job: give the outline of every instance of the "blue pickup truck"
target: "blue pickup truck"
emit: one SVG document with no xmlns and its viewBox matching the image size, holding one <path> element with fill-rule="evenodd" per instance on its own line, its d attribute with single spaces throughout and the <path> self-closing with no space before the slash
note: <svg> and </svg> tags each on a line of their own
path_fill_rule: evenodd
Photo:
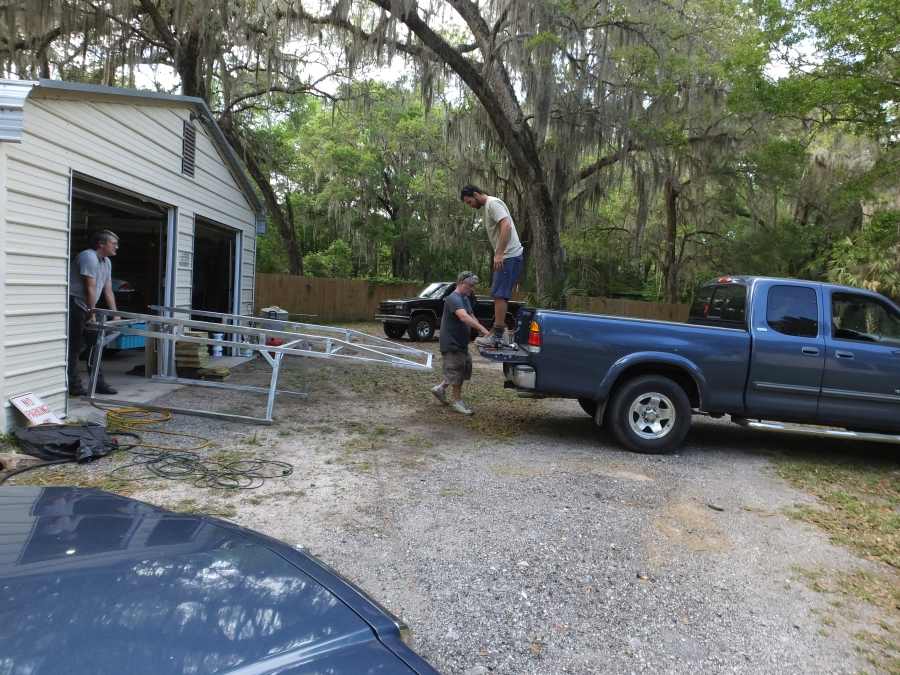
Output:
<svg viewBox="0 0 900 675">
<path fill-rule="evenodd" d="M 692 414 L 729 415 L 735 423 L 766 427 L 782 422 L 838 427 L 836 435 L 900 434 L 900 309 L 885 297 L 870 291 L 801 280 L 735 276 L 721 277 L 698 289 L 686 324 L 526 308 L 519 312 L 515 350 L 480 349 L 482 356 L 503 363 L 507 387 L 519 389 L 526 396 L 575 398 L 598 426 L 607 426 L 620 444 L 636 452 L 663 453 L 679 449 L 690 429 Z"/>
</svg>

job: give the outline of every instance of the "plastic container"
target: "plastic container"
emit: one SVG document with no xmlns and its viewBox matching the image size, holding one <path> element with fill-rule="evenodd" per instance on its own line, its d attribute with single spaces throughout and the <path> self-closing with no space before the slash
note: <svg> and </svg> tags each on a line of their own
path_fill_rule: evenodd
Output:
<svg viewBox="0 0 900 675">
<path fill-rule="evenodd" d="M 108 345 L 109 349 L 121 350 L 136 349 L 145 347 L 146 340 L 145 336 L 137 335 L 121 335 Z M 145 329 L 146 323 L 135 323 L 130 326 L 137 329 Z"/>
<path fill-rule="evenodd" d="M 212 358 L 214 359 L 223 357 L 223 345 L 214 344 L 212 347 Z M 216 340 L 224 340 L 224 333 L 211 333 L 211 339 Z"/>
</svg>

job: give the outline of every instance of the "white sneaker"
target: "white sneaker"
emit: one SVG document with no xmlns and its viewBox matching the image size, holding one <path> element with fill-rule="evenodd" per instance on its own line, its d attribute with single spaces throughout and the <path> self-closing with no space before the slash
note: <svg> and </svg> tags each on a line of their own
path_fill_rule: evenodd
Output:
<svg viewBox="0 0 900 675">
<path fill-rule="evenodd" d="M 447 397 L 446 392 L 446 388 L 440 384 L 430 389 L 431 392 L 442 404 L 447 405 L 450 403 Z"/>
<path fill-rule="evenodd" d="M 469 417 L 475 413 L 471 409 L 467 407 L 465 403 L 461 399 L 451 402 L 450 406 L 453 410 Z"/>
</svg>

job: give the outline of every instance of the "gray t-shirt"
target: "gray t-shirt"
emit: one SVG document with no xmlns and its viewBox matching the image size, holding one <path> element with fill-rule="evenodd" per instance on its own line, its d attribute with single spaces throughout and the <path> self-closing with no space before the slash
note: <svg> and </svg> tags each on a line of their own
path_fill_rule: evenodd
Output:
<svg viewBox="0 0 900 675">
<path fill-rule="evenodd" d="M 520 242 L 514 222 L 505 203 L 497 197 L 488 197 L 484 209 L 484 224 L 491 245 L 496 254 L 500 235 L 499 222 L 505 218 L 509 218 L 511 229 L 508 241 L 503 255 L 504 259 L 523 255 L 524 249 Z"/>
<path fill-rule="evenodd" d="M 70 268 L 70 276 L 69 295 L 81 306 L 86 309 L 96 305 L 107 283 L 111 278 L 111 262 L 108 257 L 101 260 L 94 249 L 87 249 L 78 254 Z M 83 277 L 92 277 L 95 281 L 95 296 L 89 301 Z"/>
<path fill-rule="evenodd" d="M 439 344 L 441 352 L 468 351 L 470 332 L 470 328 L 455 315 L 456 310 L 465 309 L 468 314 L 473 315 L 472 306 L 469 297 L 462 295 L 455 290 L 444 299 L 443 313 L 440 328 Z"/>
</svg>

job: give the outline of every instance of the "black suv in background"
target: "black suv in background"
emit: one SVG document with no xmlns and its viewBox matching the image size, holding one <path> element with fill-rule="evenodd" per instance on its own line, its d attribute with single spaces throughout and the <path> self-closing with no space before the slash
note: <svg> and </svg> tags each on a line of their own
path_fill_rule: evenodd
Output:
<svg viewBox="0 0 900 675">
<path fill-rule="evenodd" d="M 416 298 L 393 300 L 387 300 L 380 303 L 375 319 L 383 323 L 385 333 L 389 338 L 397 339 L 407 332 L 412 340 L 421 341 L 431 340 L 439 327 L 443 310 L 444 298 L 454 290 L 456 284 L 452 282 L 435 282 L 425 287 Z M 486 327 L 490 329 L 493 325 L 494 311 L 493 300 L 488 297 L 476 297 L 473 306 L 476 318 Z M 512 330 L 515 326 L 515 315 L 523 305 L 519 302 L 509 301 L 505 325 Z"/>
</svg>

